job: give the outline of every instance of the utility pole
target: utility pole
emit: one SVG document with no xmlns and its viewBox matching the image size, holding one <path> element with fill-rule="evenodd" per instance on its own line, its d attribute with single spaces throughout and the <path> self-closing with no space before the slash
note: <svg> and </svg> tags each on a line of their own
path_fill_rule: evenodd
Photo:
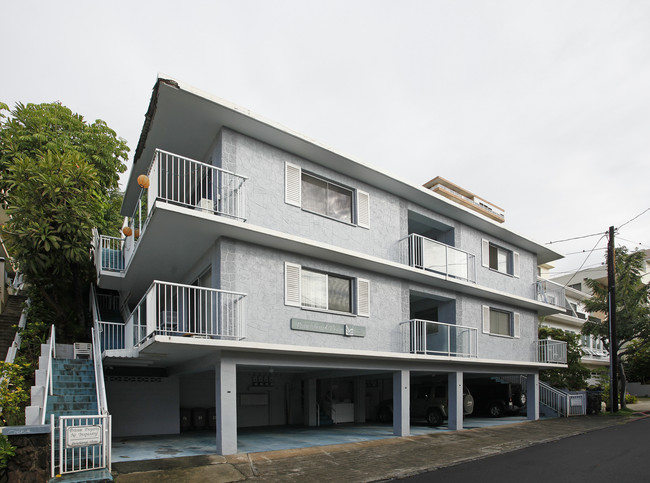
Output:
<svg viewBox="0 0 650 483">
<path fill-rule="evenodd" d="M 618 382 L 617 371 L 618 367 L 616 325 L 616 302 L 615 279 L 615 263 L 614 226 L 610 226 L 609 231 L 609 236 L 607 260 L 608 286 L 608 305 L 610 360 L 610 403 L 612 413 L 618 412 Z"/>
</svg>

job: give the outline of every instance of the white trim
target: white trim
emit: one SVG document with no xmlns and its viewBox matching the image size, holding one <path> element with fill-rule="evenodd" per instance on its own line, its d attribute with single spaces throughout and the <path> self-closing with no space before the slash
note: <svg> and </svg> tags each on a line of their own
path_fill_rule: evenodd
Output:
<svg viewBox="0 0 650 483">
<path fill-rule="evenodd" d="M 301 191 L 302 179 L 301 168 L 294 164 L 285 161 L 285 203 L 300 207 L 301 207 Z"/>
<path fill-rule="evenodd" d="M 513 316 L 513 337 L 516 338 L 520 338 L 520 314 L 516 312 L 514 312 L 512 316 Z"/>
<path fill-rule="evenodd" d="M 285 305 L 301 307 L 301 265 L 285 262 Z"/>
<path fill-rule="evenodd" d="M 482 238 L 481 243 L 482 248 L 481 251 L 481 262 L 483 267 L 485 267 L 489 268 L 489 248 L 490 244 L 488 240 Z"/>
<path fill-rule="evenodd" d="M 482 305 L 482 332 L 486 334 L 490 334 L 490 307 L 486 305 Z"/>
<path fill-rule="evenodd" d="M 514 251 L 512 252 L 513 264 L 513 275 L 516 279 L 520 277 L 520 256 L 518 252 Z"/>
<path fill-rule="evenodd" d="M 357 211 L 357 225 L 364 228 L 370 228 L 370 209 L 369 194 L 361 190 L 357 190 L 357 201 L 356 205 Z"/>
<path fill-rule="evenodd" d="M 356 306 L 357 315 L 364 317 L 370 317 L 370 284 L 369 280 L 359 278 L 355 281 L 357 281 L 357 308 Z"/>
</svg>

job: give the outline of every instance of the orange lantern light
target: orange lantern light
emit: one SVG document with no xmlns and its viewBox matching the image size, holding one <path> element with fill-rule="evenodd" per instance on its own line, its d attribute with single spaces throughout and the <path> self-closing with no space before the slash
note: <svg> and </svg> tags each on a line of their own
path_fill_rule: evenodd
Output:
<svg viewBox="0 0 650 483">
<path fill-rule="evenodd" d="M 123 227 L 122 231 L 124 234 L 124 235 L 128 237 L 132 235 L 132 229 L 128 226 L 124 226 L 126 227 Z"/>
<path fill-rule="evenodd" d="M 137 181 L 138 185 L 145 189 L 147 189 L 150 185 L 150 181 L 147 175 L 142 174 L 138 176 Z"/>
<path fill-rule="evenodd" d="M 134 236 L 135 238 L 139 238 L 140 234 L 140 230 L 136 228 L 134 232 Z"/>
</svg>

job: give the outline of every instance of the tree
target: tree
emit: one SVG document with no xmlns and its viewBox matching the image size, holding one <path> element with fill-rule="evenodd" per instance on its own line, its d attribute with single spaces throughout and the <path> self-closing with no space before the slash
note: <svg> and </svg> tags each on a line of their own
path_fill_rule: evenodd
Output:
<svg viewBox="0 0 650 483">
<path fill-rule="evenodd" d="M 91 124 L 86 123 L 83 117 L 58 103 L 28 104 L 17 103 L 15 108 L 8 117 L 3 111 L 9 111 L 8 106 L 0 102 L 0 206 L 7 207 L 11 202 L 11 194 L 8 189 L 7 172 L 17 159 L 26 158 L 34 159 L 44 155 L 48 150 L 56 153 L 75 152 L 81 155 L 84 160 L 96 170 L 100 189 L 97 195 L 101 203 L 101 216 L 97 227 L 101 233 L 115 235 L 121 226 L 121 221 L 115 215 L 115 198 L 122 198 L 118 191 L 120 174 L 125 171 L 129 149 L 124 139 L 118 138 L 115 132 L 108 127 L 104 121 L 98 120 Z"/>
<path fill-rule="evenodd" d="M 554 340 L 565 341 L 567 344 L 567 368 L 547 369 L 540 372 L 540 379 L 555 387 L 562 388 L 569 390 L 581 390 L 586 387 L 590 372 L 581 362 L 583 352 L 579 345 L 579 335 L 560 329 L 541 326 L 538 331 L 540 340 L 545 339 L 549 337 Z"/>
<path fill-rule="evenodd" d="M 582 333 L 596 336 L 600 338 L 608 351 L 616 351 L 619 360 L 618 371 L 620 384 L 619 389 L 621 406 L 625 409 L 626 378 L 623 361 L 636 351 L 642 350 L 650 344 L 650 327 L 649 286 L 643 283 L 641 279 L 646 254 L 642 251 L 628 252 L 626 247 L 617 249 L 615 263 L 616 279 L 616 328 L 617 342 L 616 347 L 610 347 L 609 338 L 609 322 L 608 289 L 606 285 L 596 280 L 586 279 L 585 282 L 592 292 L 592 298 L 584 302 L 586 309 L 591 312 L 601 312 L 607 315 L 602 321 L 589 320 L 583 325 Z"/>
<path fill-rule="evenodd" d="M 88 125 L 81 116 L 56 103 L 19 105 L 7 116 L 1 112 L 8 107 L 0 103 L 0 202 L 11 218 L 2 228 L 10 249 L 28 283 L 35 319 L 57 324 L 65 338 L 74 338 L 85 330 L 87 315 L 87 290 L 94 272 L 89 255 L 93 227 L 98 227 L 100 232 L 114 234 L 121 224 L 115 209 L 120 198 L 117 191 L 119 174 L 124 171 L 128 148 L 102 120 Z"/>
<path fill-rule="evenodd" d="M 629 353 L 624 362 L 626 376 L 629 381 L 638 382 L 645 384 L 650 383 L 650 344 L 644 344 L 640 341 L 636 340 L 631 343 L 631 345 Z"/>
</svg>

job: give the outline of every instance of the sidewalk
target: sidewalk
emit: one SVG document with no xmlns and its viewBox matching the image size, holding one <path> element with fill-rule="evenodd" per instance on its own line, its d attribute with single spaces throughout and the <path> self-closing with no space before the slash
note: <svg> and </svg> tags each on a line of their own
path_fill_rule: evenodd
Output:
<svg viewBox="0 0 650 483">
<path fill-rule="evenodd" d="M 170 481 L 197 482 L 228 482 L 248 480 L 254 482 L 378 482 L 412 475 L 556 440 L 615 425 L 627 423 L 639 417 L 650 417 L 640 412 L 633 417 L 601 415 L 544 420 L 492 427 L 401 438 L 394 438 L 339 445 L 323 446 L 259 453 L 239 454 L 225 457 L 216 455 L 123 463 L 113 465 L 116 482 L 121 483 L 137 482 L 141 483 Z M 650 402 L 645 401 L 630 408 L 639 411 L 650 411 Z"/>
</svg>

